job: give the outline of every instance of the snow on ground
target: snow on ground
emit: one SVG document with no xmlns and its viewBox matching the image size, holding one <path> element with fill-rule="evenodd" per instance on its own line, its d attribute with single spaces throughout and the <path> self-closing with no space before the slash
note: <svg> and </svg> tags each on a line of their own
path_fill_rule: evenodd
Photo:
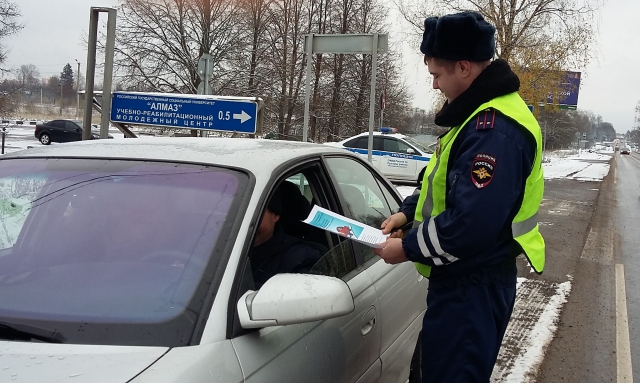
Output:
<svg viewBox="0 0 640 383">
<path fill-rule="evenodd" d="M 582 181 L 600 181 L 608 174 L 610 166 L 609 161 L 614 153 L 613 151 L 591 152 L 585 150 L 579 151 L 562 151 L 552 152 L 545 154 L 543 166 L 544 174 L 544 179 L 574 179 Z M 396 188 L 404 198 L 412 194 L 415 190 L 415 186 L 396 185 Z"/>
<path fill-rule="evenodd" d="M 609 161 L 613 155 L 613 151 L 595 152 L 591 152 L 584 150 L 571 154 L 561 151 L 550 153 L 545 156 L 545 162 L 543 165 L 545 179 L 556 179 L 560 178 L 571 179 L 575 179 L 583 181 L 597 181 L 602 180 L 609 170 Z"/>
</svg>

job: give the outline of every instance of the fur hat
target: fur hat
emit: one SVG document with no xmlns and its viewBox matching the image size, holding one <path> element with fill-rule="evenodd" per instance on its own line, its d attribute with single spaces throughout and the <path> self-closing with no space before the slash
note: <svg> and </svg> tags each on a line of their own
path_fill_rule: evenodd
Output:
<svg viewBox="0 0 640 383">
<path fill-rule="evenodd" d="M 281 186 L 278 186 L 274 191 L 268 204 L 268 209 L 273 213 L 277 215 L 282 215 L 283 205 L 283 200 L 282 195 Z"/>
<path fill-rule="evenodd" d="M 477 12 L 462 12 L 438 17 L 425 18 L 423 38 L 420 48 L 421 52 L 427 56 L 453 61 L 465 60 L 478 62 L 491 59 L 495 51 L 495 27 L 489 23 Z"/>
</svg>

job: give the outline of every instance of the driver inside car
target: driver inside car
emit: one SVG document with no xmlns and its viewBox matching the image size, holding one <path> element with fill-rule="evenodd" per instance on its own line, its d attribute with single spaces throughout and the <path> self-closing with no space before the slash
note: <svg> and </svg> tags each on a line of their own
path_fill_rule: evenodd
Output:
<svg viewBox="0 0 640 383">
<path fill-rule="evenodd" d="M 279 186 L 272 195 L 267 207 L 263 213 L 253 241 L 249 256 L 256 289 L 260 288 L 269 278 L 278 273 L 308 273 L 316 262 L 321 258 L 322 254 L 302 240 L 286 233 L 279 222 L 283 209 L 283 201 L 281 187 Z"/>
</svg>

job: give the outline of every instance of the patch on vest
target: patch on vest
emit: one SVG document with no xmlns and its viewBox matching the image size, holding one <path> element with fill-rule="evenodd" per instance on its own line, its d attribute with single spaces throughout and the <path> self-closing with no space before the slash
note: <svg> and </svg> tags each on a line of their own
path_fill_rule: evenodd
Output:
<svg viewBox="0 0 640 383">
<path fill-rule="evenodd" d="M 471 178 L 472 182 L 476 188 L 481 189 L 487 186 L 491 181 L 493 177 L 495 171 L 496 163 L 496 158 L 488 154 L 482 153 L 478 153 L 475 157 L 472 164 L 471 171 Z"/>
</svg>

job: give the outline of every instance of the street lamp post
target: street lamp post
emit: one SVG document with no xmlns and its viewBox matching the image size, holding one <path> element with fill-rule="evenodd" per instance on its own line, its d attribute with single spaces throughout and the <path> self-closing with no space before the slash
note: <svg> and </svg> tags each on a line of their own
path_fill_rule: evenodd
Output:
<svg viewBox="0 0 640 383">
<path fill-rule="evenodd" d="M 62 115 L 63 103 L 63 84 L 61 79 L 59 83 L 60 89 L 60 115 Z"/>
</svg>

